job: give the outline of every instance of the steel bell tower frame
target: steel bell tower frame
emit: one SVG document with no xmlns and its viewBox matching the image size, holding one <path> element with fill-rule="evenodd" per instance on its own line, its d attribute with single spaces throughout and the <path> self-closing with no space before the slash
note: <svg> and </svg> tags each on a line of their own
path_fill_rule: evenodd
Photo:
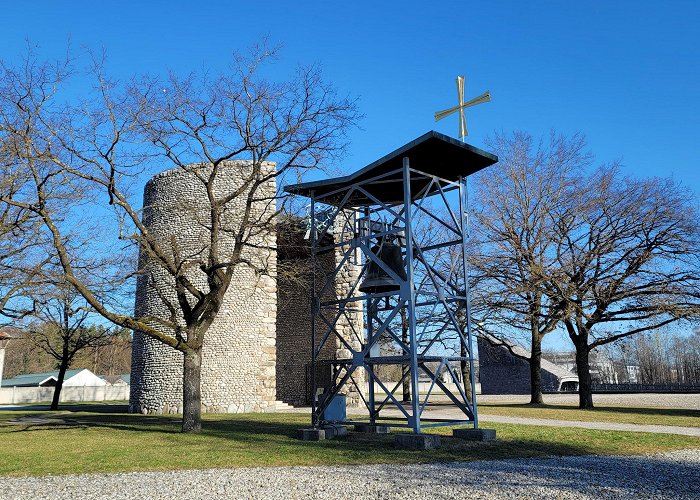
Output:
<svg viewBox="0 0 700 500">
<path fill-rule="evenodd" d="M 350 176 L 287 186 L 286 191 L 310 198 L 310 233 L 313 268 L 311 340 L 312 423 L 315 428 L 331 423 L 329 414 L 340 394 L 356 393 L 367 413 L 332 419 L 333 424 L 353 425 L 370 424 L 411 429 L 417 435 L 424 427 L 465 424 L 478 428 L 473 351 L 476 345 L 471 332 L 468 266 L 466 252 L 468 236 L 468 204 L 466 177 L 498 161 L 495 156 L 432 130 Z M 371 265 L 398 286 L 388 291 L 359 291 Z M 455 418 L 439 419 L 423 417 L 424 409 L 437 400 L 450 403 L 457 410 Z M 382 241 L 395 241 L 400 247 L 402 272 L 380 258 Z M 360 270 L 350 284 L 340 291 L 336 285 L 338 277 L 350 265 Z M 364 329 L 360 332 L 347 322 L 348 312 L 364 310 Z M 330 251 L 340 255 L 331 271 L 317 263 Z M 319 380 L 319 373 L 328 375 Z"/>
</svg>

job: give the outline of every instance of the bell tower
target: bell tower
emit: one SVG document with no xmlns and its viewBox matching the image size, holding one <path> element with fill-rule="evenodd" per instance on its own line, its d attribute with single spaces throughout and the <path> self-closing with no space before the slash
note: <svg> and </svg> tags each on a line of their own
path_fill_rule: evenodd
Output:
<svg viewBox="0 0 700 500">
<path fill-rule="evenodd" d="M 470 324 L 469 274 L 465 252 L 468 237 L 467 176 L 497 162 L 497 157 L 435 131 L 431 131 L 349 176 L 288 186 L 285 191 L 310 198 L 311 258 L 318 261 L 327 252 L 340 251 L 342 256 L 335 269 L 329 271 L 314 265 L 311 330 L 313 374 L 328 373 L 328 380 L 313 379 L 312 424 L 315 430 L 328 425 L 353 425 L 366 428 L 407 428 L 419 436 L 425 427 L 462 424 L 478 429 L 473 362 L 475 349 Z M 358 265 L 361 271 L 342 296 L 329 297 L 324 293 L 333 286 L 346 261 Z M 461 417 L 446 419 L 424 417 L 423 412 L 435 396 L 449 400 Z M 342 402 L 349 386 L 359 394 L 367 412 L 364 416 L 346 416 Z M 351 311 L 360 309 L 359 304 L 364 304 L 365 318 L 363 331 L 338 327 Z M 323 353 L 328 342 L 345 346 L 345 356 L 328 359 Z M 327 233 L 340 225 L 343 229 L 341 239 L 328 243 Z M 324 214 L 322 224 L 315 217 L 320 213 Z"/>
</svg>

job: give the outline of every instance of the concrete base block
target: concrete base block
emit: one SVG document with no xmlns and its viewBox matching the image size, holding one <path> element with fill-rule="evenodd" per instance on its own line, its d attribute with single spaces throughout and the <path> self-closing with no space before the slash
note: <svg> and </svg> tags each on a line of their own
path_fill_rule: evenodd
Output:
<svg viewBox="0 0 700 500">
<path fill-rule="evenodd" d="M 346 426 L 342 425 L 324 425 L 321 429 L 325 431 L 325 439 L 330 439 L 347 436 L 348 431 Z"/>
<path fill-rule="evenodd" d="M 367 433 L 378 434 L 389 434 L 390 430 L 389 426 L 385 425 L 377 424 L 356 424 L 354 427 L 355 432 Z"/>
<path fill-rule="evenodd" d="M 496 431 L 493 429 L 453 429 L 453 437 L 467 440 L 476 441 L 492 441 L 496 439 Z"/>
<path fill-rule="evenodd" d="M 326 431 L 323 429 L 316 429 L 311 428 L 307 429 L 299 429 L 298 434 L 299 439 L 306 441 L 320 441 L 326 439 Z"/>
<path fill-rule="evenodd" d="M 433 434 L 415 434 L 401 433 L 395 435 L 395 447 L 400 448 L 414 450 L 421 450 L 436 449 L 440 447 L 440 436 Z"/>
</svg>

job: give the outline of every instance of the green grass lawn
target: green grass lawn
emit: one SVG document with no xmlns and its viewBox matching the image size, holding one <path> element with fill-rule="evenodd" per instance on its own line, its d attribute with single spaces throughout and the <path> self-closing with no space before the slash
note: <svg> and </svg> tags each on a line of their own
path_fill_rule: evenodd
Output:
<svg viewBox="0 0 700 500">
<path fill-rule="evenodd" d="M 202 434 L 183 434 L 179 432 L 179 416 L 149 416 L 124 414 L 125 406 L 97 406 L 77 405 L 65 407 L 70 411 L 0 411 L 0 475 L 28 475 L 255 466 L 424 462 L 433 461 L 464 461 L 484 459 L 589 454 L 636 454 L 686 448 L 700 448 L 700 438 L 670 435 L 495 424 L 485 425 L 498 431 L 498 440 L 490 443 L 470 443 L 444 436 L 441 449 L 421 452 L 394 449 L 392 436 L 370 436 L 352 435 L 345 439 L 319 442 L 302 442 L 296 438 L 296 430 L 308 425 L 308 416 L 300 414 L 205 415 Z M 37 425 L 27 421 L 21 425 L 9 425 L 8 420 L 37 416 L 56 419 L 54 423 Z M 450 435 L 451 429 L 443 428 L 435 431 Z"/>
<path fill-rule="evenodd" d="M 519 417 L 600 422 L 628 423 L 632 424 L 680 426 L 691 427 L 700 427 L 700 410 L 642 407 L 604 406 L 597 407 L 592 410 L 580 410 L 575 405 L 549 404 L 535 406 L 524 404 L 492 403 L 479 403 L 479 410 L 481 415 L 499 415 Z"/>
</svg>

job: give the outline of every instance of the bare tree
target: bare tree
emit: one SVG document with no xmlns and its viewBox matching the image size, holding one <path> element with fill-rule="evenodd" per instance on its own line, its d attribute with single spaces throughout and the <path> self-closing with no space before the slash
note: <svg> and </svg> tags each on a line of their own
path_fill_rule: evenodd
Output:
<svg viewBox="0 0 700 500">
<path fill-rule="evenodd" d="M 639 371 L 639 382 L 645 384 L 686 384 L 697 385 L 700 381 L 700 338 L 697 334 L 687 335 L 681 335 L 672 331 L 660 331 L 656 330 L 636 336 L 631 343 L 631 353 Z"/>
<path fill-rule="evenodd" d="M 254 49 L 250 58 L 237 58 L 230 74 L 178 76 L 172 73 L 166 81 L 147 77 L 124 86 L 109 80 L 102 73 L 102 60 L 94 63 L 92 70 L 96 83 L 95 91 L 77 105 L 64 105 L 56 97 L 56 89 L 68 81 L 70 65 L 38 65 L 30 60 L 21 68 L 2 68 L 3 141 L 17 145 L 13 161 L 30 173 L 21 191 L 0 199 L 5 204 L 39 216 L 56 252 L 67 281 L 80 293 L 89 308 L 119 326 L 139 331 L 183 353 L 183 432 L 198 432 L 201 428 L 200 378 L 202 349 L 207 331 L 217 315 L 236 268 L 245 265 L 261 275 L 269 271 L 250 258 L 250 252 L 270 251 L 260 238 L 273 232 L 280 204 L 282 178 L 297 178 L 343 150 L 345 132 L 358 118 L 354 101 L 339 97 L 322 79 L 317 68 L 300 68 L 292 79 L 277 84 L 259 77 L 260 66 L 274 56 L 274 50 L 263 47 Z M 207 211 L 201 223 L 209 235 L 197 255 L 183 255 L 174 241 L 163 241 L 152 234 L 141 219 L 140 203 L 131 186 L 164 168 L 164 164 L 196 176 L 206 194 Z M 139 317 L 130 312 L 121 294 L 105 293 L 87 277 L 95 254 L 104 253 L 110 244 L 126 255 L 141 254 L 141 270 L 111 265 L 102 280 L 133 286 L 133 280 L 142 269 L 158 269 L 170 278 L 176 298 L 161 297 L 170 312 L 169 317 Z M 85 207 L 64 208 L 60 202 L 75 191 L 84 194 L 79 199 L 98 209 L 105 220 L 76 227 L 76 218 Z M 234 175 L 236 187 L 224 193 L 216 187 L 225 181 L 228 160 L 247 159 Z M 106 237 L 98 245 L 76 235 L 101 228 Z M 277 181 L 278 191 L 269 195 L 269 186 Z M 230 215 L 234 206 L 241 208 L 233 219 Z M 254 210 L 261 203 L 272 210 Z M 276 161 L 277 169 L 270 169 L 268 161 Z"/>
<path fill-rule="evenodd" d="M 131 358 L 132 346 L 131 333 L 125 329 L 115 329 L 104 342 L 97 344 L 76 356 L 73 366 L 77 368 L 84 367 L 90 369 L 93 373 L 111 376 L 129 373 L 131 368 Z"/>
<path fill-rule="evenodd" d="M 64 282 L 55 284 L 39 293 L 34 292 L 35 307 L 34 322 L 29 329 L 30 338 L 33 344 L 53 358 L 59 371 L 51 405 L 51 410 L 57 410 L 66 372 L 73 362 L 78 353 L 88 348 L 104 344 L 112 334 L 107 328 L 96 325 L 89 325 L 90 310 L 82 305 L 83 299 L 74 289 Z"/>
<path fill-rule="evenodd" d="M 663 179 L 636 180 L 622 177 L 615 168 L 601 168 L 571 190 L 566 207 L 559 214 L 554 228 L 557 242 L 556 261 L 559 268 L 544 285 L 551 302 L 565 304 L 564 325 L 576 348 L 576 360 L 579 379 L 579 407 L 593 408 L 589 355 L 594 348 L 643 332 L 651 331 L 673 323 L 697 318 L 700 313 L 700 234 L 697 215 L 691 195 L 671 180 Z"/>
<path fill-rule="evenodd" d="M 38 283 L 42 267 L 50 261 L 46 256 L 44 242 L 40 233 L 40 221 L 31 213 L 10 205 L 0 206 L 0 317 L 6 322 L 18 322 L 33 312 L 31 297 L 31 289 Z M 9 146 L 0 141 L 0 164 L 4 174 L 0 179 L 0 195 L 10 197 L 14 196 L 24 183 L 26 178 L 24 173 L 12 168 L 11 155 L 12 151 Z"/>
<path fill-rule="evenodd" d="M 498 163 L 477 179 L 476 204 L 477 208 L 474 227 L 474 247 L 469 255 L 474 285 L 473 315 L 478 333 L 490 343 L 502 346 L 518 357 L 523 357 L 511 349 L 514 340 L 530 347 L 529 364 L 530 368 L 531 404 L 542 404 L 541 356 L 543 337 L 558 328 L 563 312 L 561 299 L 546 294 L 544 286 L 558 266 L 556 259 L 557 240 L 555 232 L 556 216 L 576 180 L 576 172 L 590 164 L 584 138 L 578 134 L 568 138 L 552 133 L 547 141 L 537 142 L 526 132 L 517 132 L 510 136 L 498 134 L 489 142 L 489 148 L 500 157 Z"/>
</svg>

